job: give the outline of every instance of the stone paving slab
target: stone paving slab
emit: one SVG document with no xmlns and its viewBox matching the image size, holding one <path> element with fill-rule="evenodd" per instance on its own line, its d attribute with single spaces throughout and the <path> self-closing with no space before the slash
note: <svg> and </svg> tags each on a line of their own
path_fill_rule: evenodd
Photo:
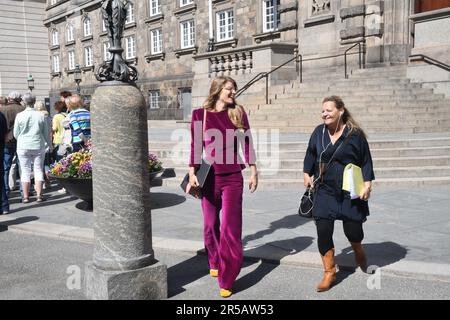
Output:
<svg viewBox="0 0 450 320">
<path fill-rule="evenodd" d="M 369 262 L 389 272 L 400 274 L 419 274 L 423 276 L 437 276 L 450 277 L 450 251 L 448 250 L 450 241 L 450 186 L 445 185 L 440 187 L 408 188 L 375 188 L 370 203 L 371 214 L 364 226 L 365 236 L 363 244 L 369 258 Z M 276 263 L 320 267 L 320 257 L 317 251 L 315 224 L 312 220 L 299 218 L 296 214 L 300 192 L 295 190 L 275 191 L 261 191 L 251 194 L 246 189 L 244 196 L 243 238 L 245 256 L 249 259 L 263 259 Z M 22 204 L 18 200 L 18 192 L 14 191 L 11 198 L 11 214 L 0 216 L 0 228 L 8 230 L 88 243 L 93 241 L 93 216 L 92 211 L 85 210 L 80 200 L 55 192 L 60 188 L 54 184 L 51 189 L 46 190 L 47 202 Z M 179 188 L 157 187 L 151 189 L 153 246 L 156 248 L 189 252 L 199 252 L 203 249 L 202 234 L 203 225 L 200 201 L 191 197 L 186 197 Z M 337 261 L 342 268 L 354 268 L 352 250 L 343 233 L 341 223 L 336 222 L 334 237 Z"/>
</svg>

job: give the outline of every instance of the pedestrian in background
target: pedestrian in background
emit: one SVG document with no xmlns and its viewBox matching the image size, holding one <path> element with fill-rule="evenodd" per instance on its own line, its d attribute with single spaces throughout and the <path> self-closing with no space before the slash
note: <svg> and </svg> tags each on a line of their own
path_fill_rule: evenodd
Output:
<svg viewBox="0 0 450 320">
<path fill-rule="evenodd" d="M 48 173 L 50 169 L 50 165 L 52 162 L 52 158 L 53 146 L 51 143 L 50 145 L 46 145 L 45 149 L 44 166 L 44 177 L 45 181 L 43 187 L 45 189 L 50 188 L 50 180 L 48 174 Z M 42 113 L 44 116 L 44 118 L 47 123 L 48 128 L 52 128 L 52 120 L 48 111 L 43 101 L 37 101 L 34 106 L 35 110 Z M 49 138 L 51 142 L 52 140 L 52 133 L 50 129 L 49 131 Z"/>
<path fill-rule="evenodd" d="M 31 93 L 26 93 L 23 98 L 26 109 L 17 115 L 14 127 L 14 136 L 17 140 L 17 152 L 21 169 L 21 179 L 23 195 L 22 203 L 29 203 L 29 194 L 31 179 L 31 165 L 33 162 L 34 179 L 35 181 L 36 201 L 41 203 L 44 199 L 42 196 L 42 185 L 44 181 L 43 166 L 46 145 L 51 145 L 48 123 L 42 113 L 35 110 L 34 106 L 36 99 Z"/>
<path fill-rule="evenodd" d="M 8 129 L 6 118 L 3 114 L 3 113 L 0 112 L 0 165 L 0 177 L 0 194 L 3 194 L 5 188 L 4 184 L 3 173 L 4 169 L 3 165 L 4 151 L 5 139 Z M 10 210 L 3 210 L 3 207 L 1 211 L 0 209 L 0 214 L 8 214 Z"/>
<path fill-rule="evenodd" d="M 236 82 L 231 77 L 218 77 L 212 81 L 208 97 L 202 108 L 193 111 L 192 115 L 191 136 L 191 150 L 189 178 L 190 187 L 197 188 L 199 184 L 195 171 L 200 167 L 202 145 L 207 151 L 209 146 L 222 146 L 205 153 L 205 158 L 213 164 L 202 190 L 202 198 L 201 202 L 204 219 L 204 241 L 209 263 L 210 275 L 218 278 L 221 297 L 231 297 L 233 285 L 240 271 L 243 259 L 242 234 L 243 170 L 246 166 L 238 154 L 239 145 L 237 135 L 229 135 L 227 131 L 236 132 L 246 132 L 250 135 L 245 140 L 245 162 L 250 165 L 251 174 L 249 186 L 252 193 L 257 189 L 258 181 L 256 162 L 256 158 L 251 140 L 250 127 L 247 116 L 243 108 L 234 101 L 237 88 Z M 216 136 L 212 137 L 208 132 L 220 133 L 221 137 Z M 196 127 L 202 128 L 204 124 L 204 134 L 195 129 Z M 218 217 L 222 210 L 222 218 Z M 227 156 L 231 153 L 231 157 Z"/>
<path fill-rule="evenodd" d="M 13 135 L 13 130 L 16 117 L 18 113 L 22 112 L 25 108 L 21 105 L 22 97 L 20 93 L 16 91 L 11 91 L 8 96 L 8 101 L 6 105 L 0 105 L 0 112 L 5 116 L 7 123 L 8 129 L 6 134 L 4 147 L 3 149 L 4 153 L 3 166 L 4 172 L 3 176 L 4 182 L 4 186 L 2 194 L 2 212 L 9 212 L 9 201 L 8 199 L 10 191 L 9 184 L 9 178 L 11 167 L 13 163 L 13 160 L 16 154 L 17 146 L 17 142 Z"/>
<path fill-rule="evenodd" d="M 83 107 L 83 103 L 80 96 L 76 95 L 73 95 L 69 97 L 68 109 L 71 110 L 69 114 L 71 132 L 72 134 L 72 141 L 71 141 L 73 152 L 76 152 L 84 148 L 86 142 L 91 138 L 90 115 L 89 111 Z"/>
<path fill-rule="evenodd" d="M 52 123 L 52 128 L 53 140 L 52 138 L 53 146 L 53 151 L 54 149 L 53 156 L 54 160 L 57 161 L 61 160 L 66 153 L 68 146 L 64 145 L 63 141 L 65 130 L 63 123 L 67 116 L 67 109 L 64 101 L 57 101 L 54 105 L 54 109 L 57 113 L 53 116 Z"/>
<path fill-rule="evenodd" d="M 324 99 L 322 105 L 322 116 L 323 124 L 316 127 L 310 138 L 304 161 L 304 187 L 315 187 L 315 200 L 312 214 L 316 224 L 319 251 L 322 259 L 324 270 L 323 278 L 317 287 L 318 292 L 329 290 L 336 278 L 336 270 L 334 258 L 335 250 L 333 239 L 334 224 L 335 220 L 342 220 L 344 232 L 352 247 L 355 254 L 356 263 L 365 271 L 367 267 L 367 260 L 361 244 L 364 237 L 362 225 L 369 213 L 368 201 L 371 191 L 371 181 L 375 179 L 371 155 L 365 133 L 353 118 L 340 97 L 332 96 Z M 364 184 L 362 192 L 357 199 L 351 199 L 350 193 L 342 189 L 344 169 L 350 163 L 357 165 L 362 169 Z"/>
</svg>

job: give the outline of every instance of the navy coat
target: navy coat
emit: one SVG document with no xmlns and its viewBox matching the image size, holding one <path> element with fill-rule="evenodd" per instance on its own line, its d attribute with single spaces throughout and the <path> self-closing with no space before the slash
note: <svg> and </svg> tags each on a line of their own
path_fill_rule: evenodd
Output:
<svg viewBox="0 0 450 320">
<path fill-rule="evenodd" d="M 358 199 L 351 200 L 349 192 L 342 190 L 342 184 L 344 168 L 347 164 L 351 163 L 361 167 L 364 181 L 371 181 L 375 179 L 373 168 L 373 164 L 368 143 L 366 139 L 359 130 L 353 130 L 350 134 L 347 125 L 341 136 L 333 145 L 324 123 L 315 128 L 310 138 L 304 161 L 304 166 L 303 171 L 316 179 L 319 175 L 319 165 L 320 157 L 326 168 L 322 182 L 317 183 L 318 188 L 316 192 L 315 203 L 312 213 L 314 218 L 323 218 L 335 220 L 351 220 L 359 222 L 364 222 L 369 214 L 368 202 Z"/>
</svg>

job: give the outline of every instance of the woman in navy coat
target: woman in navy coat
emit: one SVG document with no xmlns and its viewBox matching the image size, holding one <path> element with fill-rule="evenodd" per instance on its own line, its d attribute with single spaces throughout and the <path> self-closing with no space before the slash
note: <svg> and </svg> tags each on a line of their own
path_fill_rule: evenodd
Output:
<svg viewBox="0 0 450 320">
<path fill-rule="evenodd" d="M 369 213 L 368 200 L 370 196 L 372 180 L 375 180 L 371 155 L 365 134 L 353 118 L 340 97 L 332 96 L 324 99 L 322 105 L 322 116 L 323 124 L 316 127 L 310 138 L 304 161 L 304 183 L 305 187 L 313 186 L 316 190 L 315 203 L 312 213 L 317 229 L 318 245 L 324 268 L 324 276 L 317 288 L 318 292 L 329 290 L 335 280 L 336 269 L 334 259 L 334 252 L 333 233 L 335 220 L 342 220 L 345 235 L 350 242 L 354 252 L 357 265 L 365 271 L 367 264 L 365 255 L 361 245 L 364 235 L 362 225 Z M 350 192 L 342 190 L 343 173 L 346 165 L 351 163 L 361 167 L 364 183 L 363 192 L 355 199 L 351 199 Z"/>
</svg>

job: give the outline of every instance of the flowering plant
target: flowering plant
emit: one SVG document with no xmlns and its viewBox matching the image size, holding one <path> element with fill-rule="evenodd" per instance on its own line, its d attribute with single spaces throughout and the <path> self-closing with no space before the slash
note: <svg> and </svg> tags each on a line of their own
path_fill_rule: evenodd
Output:
<svg viewBox="0 0 450 320">
<path fill-rule="evenodd" d="M 85 148 L 77 152 L 72 153 L 68 155 L 59 161 L 51 165 L 50 171 L 54 176 L 64 178 L 79 178 L 88 179 L 92 178 L 92 150 L 91 145 L 89 142 L 85 147 Z M 157 156 L 155 154 L 149 153 L 148 158 L 148 168 L 150 173 L 162 170 L 162 162 L 158 160 Z"/>
<path fill-rule="evenodd" d="M 163 169 L 162 164 L 162 163 L 155 154 L 151 153 L 149 153 L 148 158 L 149 161 L 148 164 L 149 173 L 156 172 L 157 172 Z"/>
</svg>

